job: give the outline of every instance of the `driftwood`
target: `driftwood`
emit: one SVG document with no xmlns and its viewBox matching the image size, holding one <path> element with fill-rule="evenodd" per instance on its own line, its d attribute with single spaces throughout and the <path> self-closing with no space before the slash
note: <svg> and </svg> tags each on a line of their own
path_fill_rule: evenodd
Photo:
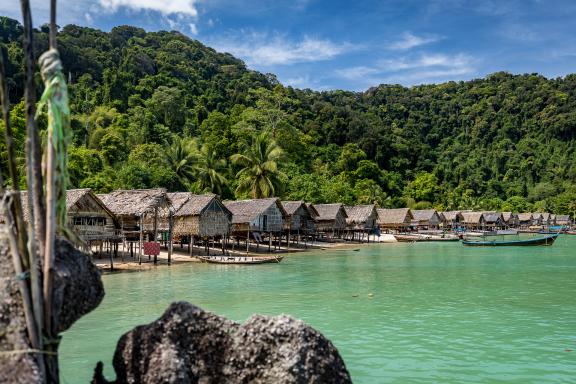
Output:
<svg viewBox="0 0 576 384">
<path fill-rule="evenodd" d="M 287 316 L 268 317 L 255 315 L 241 325 L 203 310 L 188 303 L 179 302 L 171 305 L 159 319 L 147 325 L 137 327 L 123 336 L 118 343 L 113 362 L 117 377 L 116 381 L 108 383 L 102 374 L 102 363 L 98 363 L 92 383 L 98 384 L 111 383 L 270 383 L 350 383 L 351 379 L 343 361 L 333 344 L 321 334 L 301 321 Z"/>
</svg>

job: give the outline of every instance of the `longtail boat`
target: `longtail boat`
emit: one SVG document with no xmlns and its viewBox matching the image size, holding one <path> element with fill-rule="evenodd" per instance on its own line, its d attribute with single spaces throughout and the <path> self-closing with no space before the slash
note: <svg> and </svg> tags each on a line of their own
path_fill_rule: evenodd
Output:
<svg viewBox="0 0 576 384">
<path fill-rule="evenodd" d="M 532 238 L 528 239 L 508 240 L 462 240 L 462 244 L 466 246 L 552 246 L 559 234 L 557 233 L 552 235 Z"/>
<path fill-rule="evenodd" d="M 224 264 L 256 264 L 273 263 L 277 263 L 281 262 L 284 256 L 196 256 L 203 262 L 209 263 Z"/>
</svg>

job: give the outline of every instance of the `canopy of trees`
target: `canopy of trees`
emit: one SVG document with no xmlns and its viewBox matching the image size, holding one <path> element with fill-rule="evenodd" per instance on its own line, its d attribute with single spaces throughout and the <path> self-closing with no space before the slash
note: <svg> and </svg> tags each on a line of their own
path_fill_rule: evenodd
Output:
<svg viewBox="0 0 576 384">
<path fill-rule="evenodd" d="M 576 208 L 576 74 L 551 80 L 536 74 L 516 75 L 500 72 L 478 80 L 411 87 L 381 85 L 360 93 L 343 91 L 318 92 L 281 86 L 274 76 L 249 70 L 243 62 L 228 54 L 218 52 L 177 32 L 149 32 L 130 26 L 118 26 L 108 32 L 68 24 L 58 35 L 60 51 L 71 88 L 73 144 L 70 150 L 70 181 L 73 187 L 90 187 L 101 193 L 118 188 L 166 187 L 170 190 L 212 191 L 228 198 L 277 194 L 286 199 L 304 199 L 311 202 L 376 203 L 381 206 L 435 207 L 441 209 L 472 209 L 545 210 L 573 214 Z M 18 22 L 0 16 L 0 44 L 7 60 L 8 83 L 17 142 L 16 152 L 22 155 L 24 135 L 22 27 Z M 36 54 L 47 49 L 48 34 L 39 29 L 35 34 Z M 5 162 L 6 149 L 2 143 L 0 161 Z"/>
</svg>

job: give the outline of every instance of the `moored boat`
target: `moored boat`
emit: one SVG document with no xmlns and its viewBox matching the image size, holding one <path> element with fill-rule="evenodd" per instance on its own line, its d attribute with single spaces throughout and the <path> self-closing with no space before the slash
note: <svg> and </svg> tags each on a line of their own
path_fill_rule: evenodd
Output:
<svg viewBox="0 0 576 384">
<path fill-rule="evenodd" d="M 466 246 L 548 246 L 552 245 L 558 236 L 558 234 L 553 234 L 553 235 L 537 237 L 533 238 L 526 239 L 508 240 L 462 240 L 462 244 Z"/>
<path fill-rule="evenodd" d="M 273 263 L 277 263 L 281 262 L 284 256 L 196 256 L 203 262 L 209 263 L 226 264 L 256 264 Z"/>
<path fill-rule="evenodd" d="M 449 234 L 444 234 L 440 235 L 436 234 L 396 234 L 394 236 L 398 242 L 423 242 L 446 241 L 459 241 L 459 237 L 455 235 Z"/>
</svg>

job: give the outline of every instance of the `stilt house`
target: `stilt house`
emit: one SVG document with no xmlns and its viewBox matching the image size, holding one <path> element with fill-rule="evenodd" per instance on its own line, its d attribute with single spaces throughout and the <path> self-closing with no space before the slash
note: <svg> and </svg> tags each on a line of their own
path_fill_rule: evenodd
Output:
<svg viewBox="0 0 576 384">
<path fill-rule="evenodd" d="M 163 216 L 167 216 L 172 207 L 167 197 L 166 189 L 144 189 L 140 190 L 118 190 L 107 194 L 97 195 L 117 218 L 123 236 L 126 240 L 135 241 L 146 236 L 149 240 L 156 241 L 158 233 L 162 230 L 160 219 Z"/>
<path fill-rule="evenodd" d="M 484 229 L 485 225 L 485 220 L 484 216 L 482 212 L 462 212 L 463 219 L 462 223 L 464 227 L 468 230 L 477 230 Z"/>
<path fill-rule="evenodd" d="M 314 218 L 317 231 L 334 235 L 338 233 L 346 228 L 346 223 L 347 215 L 343 205 L 338 203 L 333 204 L 312 204 L 312 207 L 317 215 Z"/>
<path fill-rule="evenodd" d="M 444 211 L 446 212 L 442 212 L 442 214 L 444 218 L 444 222 L 445 228 L 452 229 L 456 229 L 461 227 L 461 224 L 463 220 L 462 212 L 460 211 Z"/>
<path fill-rule="evenodd" d="M 429 210 L 413 210 L 412 212 L 414 219 L 411 225 L 420 229 L 437 229 L 442 222 L 442 218 L 435 209 L 431 209 Z"/>
<path fill-rule="evenodd" d="M 175 236 L 193 236 L 201 238 L 212 237 L 223 237 L 229 234 L 232 221 L 232 213 L 220 200 L 216 195 L 212 194 L 197 195 L 187 192 L 177 192 L 175 193 L 168 193 L 167 196 L 174 209 L 173 220 L 173 232 Z M 163 217 L 163 222 L 167 219 Z"/>
<path fill-rule="evenodd" d="M 504 219 L 502 214 L 497 212 L 485 212 L 483 213 L 484 219 L 484 224 L 486 229 L 495 230 L 499 229 L 503 229 L 505 226 Z"/>
<path fill-rule="evenodd" d="M 355 231 L 369 231 L 375 228 L 377 224 L 378 214 L 376 210 L 375 205 L 371 204 L 372 205 L 366 205 L 346 206 L 344 207 L 347 217 L 346 219 L 347 229 Z"/>
<path fill-rule="evenodd" d="M 514 213 L 510 212 L 503 212 L 502 214 L 505 226 L 510 227 L 517 227 L 519 224 L 518 215 Z"/>
<path fill-rule="evenodd" d="M 531 213 L 521 213 L 519 214 L 518 215 L 518 223 L 520 228 L 524 228 L 525 229 L 533 225 L 533 214 Z"/>
<path fill-rule="evenodd" d="M 408 208 L 399 208 L 397 209 L 377 209 L 377 214 L 378 216 L 377 223 L 381 230 L 395 230 L 399 231 L 404 230 L 410 226 L 414 218 L 410 209 Z"/>
<path fill-rule="evenodd" d="M 281 203 L 287 215 L 284 225 L 284 230 L 293 233 L 312 233 L 315 229 L 314 221 L 312 217 L 311 208 L 302 201 L 282 201 Z"/>
<path fill-rule="evenodd" d="M 262 232 L 277 233 L 283 231 L 283 224 L 286 217 L 286 212 L 283 207 L 278 198 L 259 199 L 234 201 L 228 201 L 224 203 L 225 207 L 232 213 L 232 233 L 235 235 L 246 235 L 247 232 Z"/>
</svg>

